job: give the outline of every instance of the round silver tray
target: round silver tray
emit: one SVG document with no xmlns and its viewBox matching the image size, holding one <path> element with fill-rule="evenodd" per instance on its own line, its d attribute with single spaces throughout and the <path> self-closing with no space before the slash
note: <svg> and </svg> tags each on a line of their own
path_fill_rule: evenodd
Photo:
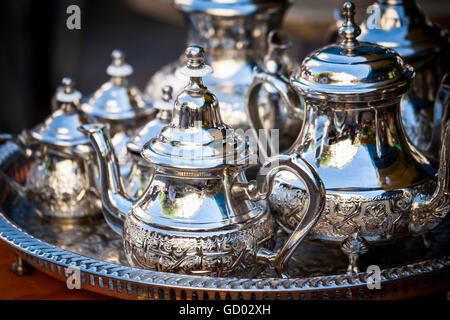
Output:
<svg viewBox="0 0 450 320">
<path fill-rule="evenodd" d="M 69 268 L 80 270 L 81 288 L 106 295 L 126 299 L 289 299 L 401 299 L 430 293 L 450 287 L 450 226 L 449 219 L 426 236 L 430 247 L 426 248 L 420 238 L 408 238 L 390 245 L 372 249 L 370 254 L 361 257 L 361 266 L 378 265 L 381 269 L 381 289 L 369 289 L 366 282 L 369 274 L 364 272 L 354 275 L 345 274 L 346 258 L 337 248 L 329 248 L 305 242 L 297 249 L 289 266 L 289 278 L 283 279 L 268 271 L 262 273 L 259 278 L 217 278 L 167 273 L 131 268 L 124 257 L 121 238 L 108 228 L 101 216 L 81 221 L 50 221 L 40 218 L 29 204 L 5 179 L 0 177 L 0 239 L 8 244 L 19 257 L 33 267 L 61 281 L 67 281 Z M 28 170 L 28 162 L 16 145 L 8 142 L 0 146 L 0 169 L 19 184 L 24 183 Z"/>
</svg>

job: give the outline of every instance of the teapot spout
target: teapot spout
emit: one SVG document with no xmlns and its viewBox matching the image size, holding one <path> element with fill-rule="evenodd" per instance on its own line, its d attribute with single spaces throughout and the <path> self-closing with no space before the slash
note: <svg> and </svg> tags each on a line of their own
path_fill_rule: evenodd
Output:
<svg viewBox="0 0 450 320">
<path fill-rule="evenodd" d="M 450 121 L 448 121 L 445 126 L 442 136 L 442 144 L 437 185 L 433 194 L 429 195 L 425 193 L 420 193 L 416 196 L 412 205 L 411 219 L 409 225 L 409 229 L 412 234 L 422 235 L 435 227 L 441 223 L 450 211 L 450 197 L 449 184 L 450 168 L 449 164 L 450 154 Z"/>
<path fill-rule="evenodd" d="M 124 222 L 132 206 L 132 199 L 125 193 L 121 177 L 117 159 L 110 140 L 108 127 L 101 124 L 85 124 L 78 129 L 86 135 L 87 135 L 94 148 L 98 163 L 100 177 L 101 193 L 101 198 L 104 216 L 106 221 L 113 230 L 119 234 L 122 234 Z"/>
</svg>

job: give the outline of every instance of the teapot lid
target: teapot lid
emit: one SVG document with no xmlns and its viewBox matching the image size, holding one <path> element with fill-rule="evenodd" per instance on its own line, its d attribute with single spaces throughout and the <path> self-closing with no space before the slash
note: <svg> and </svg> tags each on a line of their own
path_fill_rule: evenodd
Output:
<svg viewBox="0 0 450 320">
<path fill-rule="evenodd" d="M 249 152 L 249 145 L 228 126 L 223 123 L 220 113 L 218 100 L 215 95 L 206 88 L 202 81 L 202 77 L 211 74 L 213 70 L 210 66 L 205 64 L 205 53 L 203 48 L 199 46 L 189 46 L 185 52 L 188 62 L 180 71 L 190 79 L 189 83 L 177 97 L 174 103 L 172 119 L 171 123 L 162 129 L 159 136 L 151 139 L 144 145 L 141 155 L 150 163 L 166 169 L 189 171 L 195 170 L 197 175 L 200 169 L 211 171 L 227 165 L 244 165 L 254 155 Z"/>
<path fill-rule="evenodd" d="M 445 31 L 434 25 L 428 20 L 416 4 L 414 0 L 379 0 L 370 7 L 374 14 L 370 16 L 361 26 L 362 31 L 359 39 L 362 41 L 373 42 L 393 49 L 397 52 L 404 58 L 410 59 L 422 57 L 441 51 L 443 46 L 449 45 L 449 38 Z"/>
<path fill-rule="evenodd" d="M 139 89 L 128 84 L 128 78 L 133 72 L 133 68 L 125 62 L 125 54 L 119 50 L 114 50 L 111 55 L 112 59 L 112 63 L 107 68 L 106 72 L 112 79 L 104 84 L 81 106 L 82 111 L 100 120 L 121 121 L 131 120 L 138 117 L 150 115 L 156 111 L 151 105 L 143 96 Z"/>
<path fill-rule="evenodd" d="M 89 145 L 89 140 L 78 129 L 79 126 L 88 123 L 88 119 L 79 113 L 79 106 L 81 98 L 81 93 L 74 89 L 72 78 L 62 78 L 62 85 L 56 90 L 56 99 L 57 109 L 42 123 L 33 129 L 30 133 L 32 138 L 40 142 L 51 145 L 55 145 L 63 147 L 69 147 L 81 145 Z"/>
<path fill-rule="evenodd" d="M 185 12 L 190 12 L 195 11 L 207 13 L 211 15 L 226 16 L 240 16 L 253 14 L 264 11 L 277 9 L 281 9 L 291 4 L 293 0 L 221 0 L 175 0 L 174 3 L 176 8 Z"/>
<path fill-rule="evenodd" d="M 360 29 L 354 20 L 355 8 L 354 4 L 348 0 L 343 6 L 342 12 L 344 20 L 342 25 L 339 29 L 339 36 L 336 43 L 324 47 L 313 52 L 303 60 L 302 65 L 291 75 L 291 84 L 304 95 L 332 101 L 349 102 L 356 102 L 380 100 L 386 99 L 388 95 L 400 95 L 407 91 L 411 80 L 414 75 L 413 68 L 406 64 L 400 56 L 394 51 L 376 44 L 365 42 L 360 42 L 356 39 L 360 33 Z"/>
</svg>

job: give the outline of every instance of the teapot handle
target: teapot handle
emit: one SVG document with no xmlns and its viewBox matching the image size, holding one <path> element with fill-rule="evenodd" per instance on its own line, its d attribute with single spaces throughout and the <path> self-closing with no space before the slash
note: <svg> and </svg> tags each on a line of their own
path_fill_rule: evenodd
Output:
<svg viewBox="0 0 450 320">
<path fill-rule="evenodd" d="M 443 137 L 446 123 L 450 120 L 450 73 L 446 73 L 441 79 L 441 83 L 437 92 L 434 107 L 434 121 L 432 135 L 428 146 L 426 152 L 429 154 L 437 154 L 440 152 L 441 146 L 443 142 L 441 139 Z"/>
<path fill-rule="evenodd" d="M 267 72 L 257 66 L 253 69 L 253 79 L 246 92 L 246 109 L 250 122 L 252 132 L 255 137 L 256 141 L 261 141 L 258 138 L 258 132 L 265 129 L 262 123 L 259 108 L 258 100 L 261 90 L 264 85 L 270 85 L 278 94 L 287 107 L 287 111 L 290 116 L 301 118 L 299 112 L 299 106 L 301 105 L 299 97 L 290 83 L 288 78 L 282 74 Z M 264 158 L 277 154 L 276 150 L 269 144 L 267 148 L 265 145 L 259 145 L 258 147 Z"/>
<path fill-rule="evenodd" d="M 322 181 L 317 173 L 309 163 L 296 154 L 281 154 L 268 159 L 260 169 L 256 181 L 252 181 L 248 183 L 236 183 L 232 188 L 232 194 L 236 197 L 245 198 L 254 201 L 265 199 L 271 194 L 277 173 L 284 171 L 289 171 L 296 175 L 304 184 L 309 195 L 309 202 L 308 207 L 302 219 L 279 251 L 275 252 L 265 249 L 261 249 L 257 252 L 256 257 L 258 261 L 269 265 L 282 273 L 285 269 L 286 265 L 294 251 L 318 220 L 322 212 L 325 205 L 325 189 Z"/>
</svg>

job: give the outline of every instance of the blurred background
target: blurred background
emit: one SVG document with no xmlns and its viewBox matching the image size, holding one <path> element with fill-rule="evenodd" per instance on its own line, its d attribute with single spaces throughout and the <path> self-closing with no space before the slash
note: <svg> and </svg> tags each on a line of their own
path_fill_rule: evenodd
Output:
<svg viewBox="0 0 450 320">
<path fill-rule="evenodd" d="M 50 113 L 50 100 L 61 78 L 68 75 L 75 80 L 77 89 L 84 94 L 92 93 L 104 82 L 108 80 L 105 71 L 110 62 L 110 54 L 113 49 L 122 49 L 126 54 L 127 60 L 135 69 L 131 81 L 143 90 L 151 75 L 161 67 L 178 58 L 185 49 L 186 31 L 181 14 L 173 8 L 171 0 L 97 0 L 93 1 L 81 0 L 44 0 L 40 1 L 24 0 L 1 0 L 0 5 L 1 40 L 0 49 L 0 132 L 18 133 L 24 128 L 29 128 L 42 121 Z M 282 28 L 295 44 L 289 53 L 297 62 L 312 50 L 325 44 L 328 35 L 334 22 L 334 10 L 341 7 L 343 0 L 296 0 L 288 11 Z M 450 28 L 450 0 L 416 0 L 426 15 L 434 22 L 445 28 Z M 73 3 L 81 8 L 81 30 L 68 30 L 66 26 L 68 15 L 65 10 Z M 357 21 L 361 22 L 366 15 L 366 9 L 374 0 L 353 0 L 357 7 Z"/>
</svg>

